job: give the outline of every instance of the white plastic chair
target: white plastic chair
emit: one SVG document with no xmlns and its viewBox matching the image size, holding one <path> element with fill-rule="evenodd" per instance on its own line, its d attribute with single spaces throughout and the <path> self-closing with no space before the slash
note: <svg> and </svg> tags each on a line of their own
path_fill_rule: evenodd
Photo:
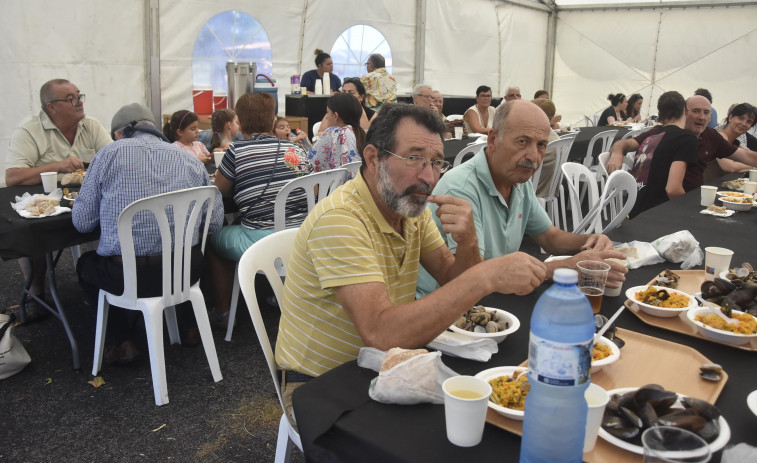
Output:
<svg viewBox="0 0 757 463">
<path fill-rule="evenodd" d="M 340 166 L 340 168 L 347 170 L 353 177 L 357 175 L 362 164 L 362 161 L 357 161 L 349 163 Z"/>
<path fill-rule="evenodd" d="M 617 129 L 613 129 L 600 132 L 593 136 L 589 142 L 587 152 L 583 161 L 583 165 L 591 169 L 593 162 L 593 155 L 594 147 L 597 142 L 601 142 L 601 147 L 600 152 L 609 151 L 612 143 L 618 131 Z"/>
<path fill-rule="evenodd" d="M 279 231 L 260 240 L 247 249 L 241 258 L 239 264 L 239 274 L 242 292 L 247 304 L 254 328 L 265 357 L 283 413 L 280 420 L 276 450 L 275 462 L 280 463 L 289 461 L 292 442 L 302 451 L 302 446 L 299 434 L 291 425 L 287 416 L 281 392 L 280 371 L 275 361 L 274 353 L 259 309 L 255 287 L 255 277 L 260 271 L 266 276 L 273 289 L 274 293 L 279 301 L 283 293 L 283 285 L 277 269 L 278 262 L 286 268 L 288 264 L 291 251 L 298 229 L 288 229 Z"/>
<path fill-rule="evenodd" d="M 464 118 L 464 116 L 460 114 L 451 114 L 446 117 L 446 120 L 450 122 L 454 122 L 456 121 L 463 120 Z"/>
<path fill-rule="evenodd" d="M 601 230 L 601 233 L 606 233 L 618 227 L 623 221 L 633 207 L 638 193 L 636 180 L 631 174 L 622 170 L 614 172 L 609 176 L 604 190 L 598 202 L 592 207 L 578 224 L 574 228 L 574 233 L 581 234 L 598 232 L 597 230 Z M 607 205 L 620 202 L 621 206 L 618 211 L 609 219 L 609 223 L 603 228 L 602 227 L 600 211 L 604 210 Z"/>
<path fill-rule="evenodd" d="M 547 196 L 538 198 L 540 203 L 550 217 L 551 221 L 556 227 L 560 228 L 560 216 L 562 216 L 562 222 L 565 227 L 567 226 L 564 198 L 561 185 L 562 177 L 562 172 L 561 167 L 567 160 L 575 137 L 552 141 L 548 144 L 547 152 L 554 148 L 556 153 L 554 170 L 548 191 Z M 541 175 L 542 165 L 533 175 L 533 184 L 535 189 L 538 185 L 538 182 Z M 559 197 L 562 205 L 558 205 L 558 191 L 560 191 Z"/>
<path fill-rule="evenodd" d="M 453 167 L 457 167 L 457 166 L 466 161 L 477 154 L 478 152 L 482 150 L 485 145 L 486 144 L 474 143 L 463 148 L 455 157 L 453 163 Z"/>
<path fill-rule="evenodd" d="M 277 194 L 274 205 L 274 231 L 284 230 L 286 221 L 286 205 L 289 195 L 294 191 L 301 188 L 305 191 L 307 198 L 308 211 L 312 210 L 316 203 L 315 192 L 317 186 L 318 201 L 326 197 L 335 189 L 347 180 L 349 171 L 344 168 L 330 170 L 306 175 L 290 180 Z M 229 310 L 229 317 L 225 341 L 231 341 L 235 319 L 240 287 L 239 272 L 239 265 L 236 266 L 232 294 Z"/>
<path fill-rule="evenodd" d="M 122 295 L 115 295 L 100 289 L 99 296 L 94 357 L 92 374 L 97 375 L 101 366 L 109 308 L 110 304 L 130 310 L 139 310 L 143 313 L 148 344 L 155 401 L 156 405 L 168 404 L 168 399 L 163 346 L 163 326 L 162 321 L 164 310 L 171 343 L 179 342 L 174 306 L 187 301 L 191 302 L 214 381 L 219 382 L 222 377 L 203 296 L 198 283 L 190 285 L 191 251 L 195 225 L 200 218 L 203 205 L 207 203 L 202 231 L 201 249 L 204 249 L 217 189 L 213 185 L 176 191 L 145 198 L 132 203 L 121 212 L 118 219 L 118 232 L 122 255 L 124 279 L 124 291 Z M 143 211 L 151 211 L 159 227 L 162 243 L 163 295 L 158 297 L 137 298 L 137 271 L 132 228 L 134 216 Z M 170 226 L 167 210 L 169 206 L 175 219 Z"/>
<path fill-rule="evenodd" d="M 579 163 L 567 162 L 560 166 L 568 184 L 568 196 L 570 200 L 572 222 L 574 233 L 576 229 L 576 225 L 580 223 L 584 217 L 582 210 L 582 203 L 579 193 L 583 184 L 587 184 L 588 198 L 588 210 L 591 211 L 599 199 L 599 196 L 597 187 L 596 174 L 592 172 L 585 166 Z M 595 230 L 588 229 L 587 233 L 599 233 L 600 228 L 598 225 Z"/>
<path fill-rule="evenodd" d="M 318 134 L 320 130 L 321 122 L 321 121 L 314 123 L 313 128 L 312 142 L 316 142 L 318 138 Z"/>
<path fill-rule="evenodd" d="M 591 117 L 585 115 L 584 118 L 585 122 L 587 127 L 595 126 L 596 125 L 592 118 L 589 118 Z"/>
</svg>

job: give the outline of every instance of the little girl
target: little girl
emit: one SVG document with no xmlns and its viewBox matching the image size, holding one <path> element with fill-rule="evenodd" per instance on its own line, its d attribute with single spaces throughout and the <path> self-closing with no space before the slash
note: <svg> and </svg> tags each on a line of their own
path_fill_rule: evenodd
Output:
<svg viewBox="0 0 757 463">
<path fill-rule="evenodd" d="M 284 117 L 277 117 L 274 128 L 274 135 L 281 139 L 290 141 L 303 147 L 303 149 L 309 149 L 311 146 L 307 139 L 307 134 L 299 129 L 298 130 L 296 135 L 291 132 L 289 121 Z"/>
<path fill-rule="evenodd" d="M 211 143 L 211 152 L 221 151 L 225 153 L 234 136 L 236 136 L 240 129 L 239 119 L 234 110 L 228 109 L 221 109 L 213 112 L 211 119 L 211 127 L 213 131 L 213 135 Z"/>
<path fill-rule="evenodd" d="M 199 133 L 199 118 L 195 113 L 185 110 L 181 110 L 174 113 L 168 123 L 166 123 L 163 129 L 164 135 L 177 146 L 191 154 L 204 163 L 209 162 L 212 158 L 206 147 L 201 142 L 197 141 Z"/>
</svg>

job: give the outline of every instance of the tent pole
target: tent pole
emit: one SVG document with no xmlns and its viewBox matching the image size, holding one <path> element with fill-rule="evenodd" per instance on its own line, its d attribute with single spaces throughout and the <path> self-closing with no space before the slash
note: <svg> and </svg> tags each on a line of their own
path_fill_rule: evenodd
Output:
<svg viewBox="0 0 757 463">
<path fill-rule="evenodd" d="M 305 25 L 307 13 L 308 6 L 309 0 L 303 0 L 303 11 L 301 23 L 301 27 L 299 37 L 298 57 L 297 62 L 297 74 L 301 76 L 302 74 L 301 70 L 302 62 L 302 58 L 304 43 L 304 39 Z"/>
<path fill-rule="evenodd" d="M 159 0 L 145 0 L 146 24 L 145 30 L 146 66 L 147 74 L 145 77 L 146 101 L 153 114 L 155 120 L 159 126 L 162 124 L 161 107 L 160 80 L 160 34 L 159 17 L 160 13 Z"/>
<path fill-rule="evenodd" d="M 416 33 L 415 56 L 415 80 L 413 86 L 424 82 L 425 77 L 424 73 L 425 63 L 425 40 L 426 18 L 426 0 L 416 0 Z"/>
<path fill-rule="evenodd" d="M 555 43 L 556 38 L 557 16 L 557 11 L 553 9 L 549 14 L 547 29 L 547 46 L 545 60 L 545 67 L 544 88 L 548 91 L 550 95 L 553 95 L 554 69 Z"/>
</svg>

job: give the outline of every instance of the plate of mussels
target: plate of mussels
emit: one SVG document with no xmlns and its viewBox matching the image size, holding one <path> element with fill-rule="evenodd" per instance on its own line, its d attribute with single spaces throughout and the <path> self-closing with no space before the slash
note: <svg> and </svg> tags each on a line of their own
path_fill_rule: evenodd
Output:
<svg viewBox="0 0 757 463">
<path fill-rule="evenodd" d="M 607 391 L 611 398 L 606 407 L 599 433 L 604 440 L 618 447 L 640 455 L 644 453 L 640 435 L 650 426 L 674 426 L 694 432 L 708 442 L 712 453 L 721 449 L 729 442 L 731 434 L 729 426 L 716 407 L 706 401 L 665 390 L 659 385 L 651 384 L 638 388 L 634 387 L 620 388 Z"/>
</svg>

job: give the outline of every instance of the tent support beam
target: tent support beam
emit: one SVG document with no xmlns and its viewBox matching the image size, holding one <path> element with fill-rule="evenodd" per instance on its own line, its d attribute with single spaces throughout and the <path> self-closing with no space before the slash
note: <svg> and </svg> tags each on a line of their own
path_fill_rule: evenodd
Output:
<svg viewBox="0 0 757 463">
<path fill-rule="evenodd" d="M 416 26 L 415 61 L 415 81 L 413 87 L 418 84 L 423 83 L 425 78 L 425 43 L 426 21 L 426 0 L 416 0 Z"/>
<path fill-rule="evenodd" d="M 556 41 L 557 15 L 556 11 L 553 11 L 549 14 L 547 28 L 547 46 L 545 60 L 545 66 L 544 89 L 548 89 L 547 90 L 551 96 L 553 94 L 554 72 L 555 43 Z"/>
<path fill-rule="evenodd" d="M 147 73 L 145 79 L 146 101 L 153 114 L 155 121 L 160 125 L 162 120 L 161 111 L 160 61 L 160 26 L 159 21 L 160 15 L 159 0 L 145 0 L 145 49 L 146 69 Z"/>
<path fill-rule="evenodd" d="M 681 2 L 655 3 L 625 3 L 617 4 L 567 5 L 559 6 L 558 11 L 581 11 L 604 10 L 652 9 L 658 10 L 661 9 L 676 9 L 699 8 L 719 8 L 736 7 L 753 6 L 757 5 L 757 1 L 735 2 L 717 2 L 696 0 Z"/>
</svg>

